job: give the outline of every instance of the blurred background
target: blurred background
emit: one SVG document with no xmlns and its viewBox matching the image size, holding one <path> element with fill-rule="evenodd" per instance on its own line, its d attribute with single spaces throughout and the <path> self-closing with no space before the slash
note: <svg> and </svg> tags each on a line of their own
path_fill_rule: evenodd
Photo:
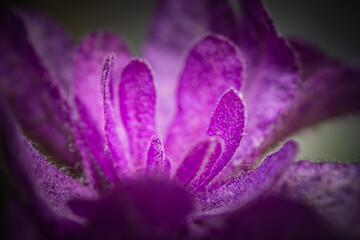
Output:
<svg viewBox="0 0 360 240">
<path fill-rule="evenodd" d="M 336 0 L 317 1 L 297 0 L 264 0 L 279 30 L 285 35 L 300 36 L 309 40 L 328 52 L 331 56 L 336 56 L 345 61 L 356 63 L 360 63 L 360 16 L 357 1 L 347 0 L 340 1 Z M 134 54 L 139 55 L 141 44 L 145 38 L 156 0 L 122 0 L 116 1 L 112 0 L 90 1 L 60 0 L 21 0 L 11 1 L 5 0 L 5 3 L 36 9 L 46 13 L 59 22 L 67 29 L 76 41 L 80 40 L 83 35 L 92 30 L 99 29 L 113 30 L 122 36 L 128 43 Z M 318 160 L 325 159 L 329 161 L 355 161 L 360 159 L 360 116 L 349 116 L 344 118 L 332 120 L 301 132 L 296 135 L 301 145 L 301 153 L 298 159 L 313 159 Z"/>
</svg>

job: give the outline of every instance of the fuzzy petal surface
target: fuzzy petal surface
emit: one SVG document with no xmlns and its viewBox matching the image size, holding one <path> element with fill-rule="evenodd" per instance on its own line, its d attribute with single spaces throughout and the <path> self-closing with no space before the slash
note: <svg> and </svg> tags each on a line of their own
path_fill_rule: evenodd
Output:
<svg viewBox="0 0 360 240">
<path fill-rule="evenodd" d="M 116 61 L 114 64 L 114 83 L 119 84 L 120 76 L 121 71 L 130 57 L 130 55 L 125 44 L 122 39 L 112 33 L 106 32 L 92 32 L 83 38 L 75 55 L 74 74 L 73 76 L 75 96 L 79 99 L 88 111 L 90 116 L 95 122 L 99 132 L 104 136 L 104 115 L 99 113 L 103 112 L 102 97 L 102 82 L 101 78 L 102 74 L 102 69 L 101 67 L 106 56 L 114 53 L 116 57 Z"/>
<path fill-rule="evenodd" d="M 214 137 L 210 137 L 205 139 L 206 140 L 201 141 L 192 148 L 186 156 L 177 171 L 175 177 L 176 180 L 184 185 L 187 185 L 194 178 L 204 172 L 206 166 L 212 166 L 215 162 L 220 156 L 223 150 L 222 141 L 218 138 Z"/>
<path fill-rule="evenodd" d="M 130 153 L 132 158 L 132 162 L 136 171 L 144 171 L 146 164 L 146 156 L 148 149 L 150 140 L 156 135 L 155 118 L 155 111 L 156 97 L 155 88 L 153 80 L 153 75 L 148 65 L 140 59 L 135 59 L 128 63 L 128 64 L 124 69 L 121 76 L 121 81 L 119 87 L 120 109 L 122 120 L 128 136 Z"/>
<path fill-rule="evenodd" d="M 343 236 L 354 238 L 358 238 L 360 234 L 360 163 L 351 164 L 331 163 L 314 163 L 307 161 L 300 161 L 293 164 L 286 172 L 279 184 L 278 190 L 282 193 L 287 195 L 297 200 L 303 201 L 315 207 L 333 226 L 337 230 L 341 232 Z"/>
<path fill-rule="evenodd" d="M 74 214 L 67 206 L 67 202 L 73 199 L 95 200 L 97 196 L 95 193 L 83 185 L 66 175 L 35 150 L 30 143 L 21 133 L 14 118 L 10 114 L 10 112 L 2 102 L 0 106 L 1 118 L 1 130 L 0 134 L 3 150 L 5 157 L 5 162 L 11 173 L 23 189 L 30 197 L 32 203 L 40 214 L 42 219 L 52 230 L 52 235 L 61 235 L 73 230 L 84 223 L 84 219 Z"/>
<path fill-rule="evenodd" d="M 69 146 L 74 145 L 74 136 L 72 126 L 72 118 L 73 112 L 62 91 L 58 83 L 47 70 L 29 41 L 27 32 L 20 18 L 7 9 L 1 7 L 0 32 L 0 53 L 1 51 L 0 70 L 1 77 L 0 86 L 0 94 L 1 98 L 7 101 L 17 121 L 21 124 L 22 130 L 25 134 L 38 144 L 41 151 L 57 157 L 55 161 L 61 162 L 73 166 L 77 160 L 73 150 Z"/>
<path fill-rule="evenodd" d="M 241 0 L 240 2 L 242 13 L 242 25 L 240 35 L 239 46 L 244 58 L 247 68 L 242 92 L 244 96 L 244 100 L 247 107 L 247 125 L 245 131 L 246 136 L 242 145 L 237 152 L 236 157 L 239 163 L 246 164 L 254 164 L 262 150 L 263 145 L 265 141 L 273 136 L 275 127 L 282 118 L 288 111 L 294 100 L 300 79 L 298 65 L 294 54 L 288 43 L 277 31 L 271 18 L 260 0 Z"/>
<path fill-rule="evenodd" d="M 173 160 L 174 166 L 178 166 L 179 162 L 183 159 L 184 155 L 190 146 L 192 146 L 205 136 L 211 117 L 221 96 L 230 88 L 237 90 L 241 87 L 243 67 L 238 50 L 233 44 L 224 38 L 219 36 L 207 36 L 194 46 L 187 57 L 184 68 L 180 77 L 177 95 L 177 114 L 170 128 L 166 142 L 166 152 Z"/>
<path fill-rule="evenodd" d="M 124 145 L 122 133 L 123 132 L 120 128 L 120 123 L 116 117 L 116 111 L 115 113 L 113 102 L 111 98 L 111 87 L 113 83 L 113 77 L 114 55 L 110 55 L 104 59 L 104 63 L 102 77 L 102 85 L 104 110 L 105 124 L 105 131 L 107 144 L 112 154 L 113 160 L 112 164 L 117 172 L 123 177 L 128 178 L 133 166 L 129 162 L 129 156 L 128 156 Z"/>
<path fill-rule="evenodd" d="M 292 40 L 291 43 L 297 52 L 301 61 L 303 72 L 303 84 L 288 115 L 284 121 L 285 128 L 279 127 L 279 134 L 278 138 L 286 137 L 302 129 L 333 118 L 350 114 L 359 113 L 360 109 L 360 65 L 350 65 L 332 58 L 328 56 L 323 52 L 304 40 Z"/>
<path fill-rule="evenodd" d="M 16 12 L 20 17 L 22 19 L 28 34 L 28 38 L 36 53 L 39 57 L 42 63 L 59 84 L 67 97 L 72 96 L 73 90 L 72 82 L 73 60 L 75 49 L 74 44 L 70 36 L 56 21 L 40 13 L 21 9 L 15 9 Z"/>
<path fill-rule="evenodd" d="M 198 40 L 210 32 L 222 35 L 230 39 L 236 39 L 236 28 L 235 19 L 232 10 L 227 1 L 217 0 L 201 0 L 197 1 L 187 0 L 180 1 L 174 0 L 162 0 L 158 1 L 148 38 L 144 46 L 143 55 L 150 63 L 153 67 L 156 74 L 156 78 L 159 83 L 159 104 L 158 109 L 159 115 L 157 120 L 160 125 L 164 126 L 164 130 L 168 126 L 175 112 L 176 100 L 174 97 L 176 90 L 176 84 L 188 50 L 194 42 Z M 165 133 L 162 129 L 159 136 L 163 137 Z"/>
<path fill-rule="evenodd" d="M 162 144 L 159 138 L 155 137 L 151 140 L 149 149 L 147 154 L 146 173 L 149 176 L 158 177 L 166 179 L 169 177 L 170 166 L 169 165 L 169 161 L 164 155 L 164 149 Z"/>
<path fill-rule="evenodd" d="M 285 143 L 280 150 L 266 158 L 259 167 L 236 178 L 222 182 L 212 184 L 197 196 L 198 205 L 202 212 L 200 215 L 205 214 L 212 214 L 228 212 L 240 207 L 256 199 L 267 192 L 276 184 L 278 180 L 295 159 L 297 151 L 297 146 L 295 142 L 291 141 Z"/>
<path fill-rule="evenodd" d="M 243 136 L 244 122 L 245 118 L 244 113 L 244 106 L 242 100 L 233 89 L 230 89 L 222 96 L 210 121 L 209 128 L 207 132 L 207 136 L 216 136 L 224 141 L 224 149 L 222 155 L 215 162 L 211 161 L 206 164 L 204 172 L 191 183 L 191 189 L 198 190 L 204 187 L 213 180 L 216 176 L 220 174 L 221 172 L 232 158 L 235 152 L 238 147 Z"/>
<path fill-rule="evenodd" d="M 120 73 L 130 56 L 126 46 L 122 39 L 112 33 L 106 32 L 93 32 L 84 37 L 79 45 L 75 57 L 73 80 L 76 107 L 79 113 L 76 120 L 78 129 L 77 134 L 77 144 L 81 147 L 80 151 L 82 158 L 88 183 L 95 188 L 101 188 L 100 178 L 95 173 L 100 170 L 108 182 L 113 183 L 117 181 L 117 173 L 114 167 L 114 161 L 110 152 L 106 150 L 107 146 L 105 128 L 105 120 L 103 98 L 102 68 L 104 59 L 107 55 L 115 54 L 116 58 L 114 62 L 114 70 L 111 75 L 113 86 L 109 86 L 110 96 L 113 107 L 115 110 L 115 120 L 119 121 L 118 100 L 117 96 L 114 92 L 118 87 L 120 79 Z"/>
</svg>

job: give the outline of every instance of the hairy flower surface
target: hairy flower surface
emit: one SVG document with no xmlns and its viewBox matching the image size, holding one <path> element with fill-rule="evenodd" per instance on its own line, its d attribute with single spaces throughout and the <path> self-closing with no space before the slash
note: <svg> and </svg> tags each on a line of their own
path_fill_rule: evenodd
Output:
<svg viewBox="0 0 360 240">
<path fill-rule="evenodd" d="M 91 32 L 75 47 L 66 32 L 54 22 L 41 14 L 21 9 L 0 8 L 0 87 L 1 137 L 4 165 L 24 194 L 15 194 L 5 202 L 7 223 L 3 232 L 8 239 L 270 239 L 360 237 L 360 164 L 295 162 L 298 149 L 296 142 L 285 140 L 297 131 L 330 118 L 358 112 L 360 108 L 360 67 L 350 66 L 331 58 L 304 40 L 286 39 L 279 34 L 260 0 L 240 0 L 241 16 L 235 15 L 226 0 L 161 0 L 158 4 L 148 38 L 143 47 L 143 59 L 133 57 L 122 39 L 110 32 Z"/>
</svg>

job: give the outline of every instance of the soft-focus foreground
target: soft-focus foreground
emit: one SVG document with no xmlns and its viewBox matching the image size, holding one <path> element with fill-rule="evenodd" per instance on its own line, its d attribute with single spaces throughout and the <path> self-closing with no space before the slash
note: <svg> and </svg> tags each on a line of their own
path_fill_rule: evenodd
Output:
<svg viewBox="0 0 360 240">
<path fill-rule="evenodd" d="M 234 15 L 226 0 L 161 0 L 158 4 L 148 37 L 143 46 L 143 59 L 133 58 L 122 39 L 110 32 L 93 32 L 84 37 L 78 46 L 74 46 L 69 36 L 58 24 L 39 13 L 21 9 L 0 8 L 0 109 L 2 166 L 19 190 L 8 195 L 3 203 L 5 223 L 1 232 L 6 239 L 276 239 L 360 238 L 360 164 L 295 162 L 298 147 L 294 141 L 284 141 L 294 133 L 327 119 L 358 112 L 360 108 L 360 66 L 350 66 L 331 58 L 304 40 L 283 38 L 277 31 L 263 4 L 257 0 L 240 0 L 241 15 Z"/>
</svg>

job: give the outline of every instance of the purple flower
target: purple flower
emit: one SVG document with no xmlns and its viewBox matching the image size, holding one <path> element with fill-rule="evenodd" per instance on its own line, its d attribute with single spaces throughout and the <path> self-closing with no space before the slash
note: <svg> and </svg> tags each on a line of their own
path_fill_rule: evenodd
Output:
<svg viewBox="0 0 360 240">
<path fill-rule="evenodd" d="M 360 108 L 360 67 L 350 66 L 331 58 L 304 40 L 286 39 L 279 34 L 260 0 L 241 0 L 241 18 L 234 15 L 227 1 L 217 0 L 164 0 L 159 2 L 148 38 L 144 44 L 143 59 L 133 58 L 122 40 L 111 32 L 94 32 L 86 35 L 76 49 L 63 29 L 41 14 L 17 9 L 1 9 L 0 26 L 0 97 L 2 151 L 6 168 L 21 190 L 11 193 L 4 203 L 6 222 L 4 231 L 5 237 L 13 239 L 239 239 L 337 238 L 360 237 L 360 164 L 295 162 L 298 146 L 293 140 L 282 143 L 290 136 L 299 130 L 330 118 L 358 112 Z"/>
</svg>

